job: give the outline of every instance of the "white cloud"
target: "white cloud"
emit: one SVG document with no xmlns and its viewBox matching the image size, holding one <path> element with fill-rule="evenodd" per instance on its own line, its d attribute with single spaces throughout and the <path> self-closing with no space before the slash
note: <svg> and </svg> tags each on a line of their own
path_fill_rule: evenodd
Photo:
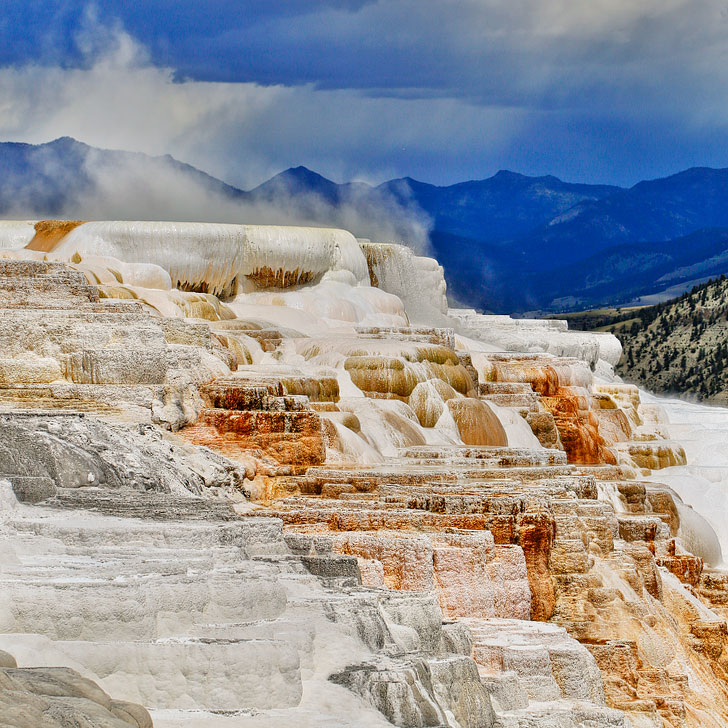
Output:
<svg viewBox="0 0 728 728">
<path fill-rule="evenodd" d="M 38 143 L 67 135 L 94 147 L 141 152 L 152 156 L 166 153 L 242 185 L 261 181 L 285 166 L 285 153 L 301 155 L 290 162 L 336 163 L 337 144 L 364 141 L 369 132 L 366 123 L 374 118 L 390 124 L 396 100 L 369 99 L 342 92 L 318 92 L 309 87 L 290 88 L 233 83 L 175 82 L 172 70 L 152 66 L 144 49 L 120 29 L 94 28 L 84 30 L 83 47 L 96 48 L 103 42 L 104 51 L 83 68 L 63 68 L 34 65 L 0 68 L 0 139 Z M 59 160 L 50 150 L 42 156 L 38 180 L 27 180 L 15 200 L 4 200 L 6 217 L 28 218 L 53 215 L 71 219 L 159 219 L 259 223 L 322 224 L 345 227 L 362 236 L 383 240 L 402 240 L 425 252 L 429 222 L 416 206 L 380 195 L 373 198 L 353 190 L 342 206 L 333 206 L 314 194 L 290 200 L 282 192 L 274 204 L 257 204 L 230 198 L 211 189 L 205 181 L 179 169 L 171 160 L 135 154 L 109 156 L 92 148 L 84 152 L 82 169 L 90 184 L 79 184 L 79 177 L 63 181 L 71 172 L 59 167 Z M 46 179 L 53 179 L 66 194 L 61 209 L 42 210 L 48 196 Z M 349 96 L 368 108 L 368 115 L 353 115 L 351 124 L 342 131 L 340 120 L 348 117 Z M 328 111 L 322 114 L 318 96 L 324 96 Z M 312 138 L 308 131 L 313 120 L 317 133 Z M 280 150 L 283 138 L 289 152 Z M 325 138 L 328 145 L 317 150 Z"/>
<path fill-rule="evenodd" d="M 130 36 L 118 30 L 113 36 L 113 44 L 87 68 L 68 68 L 37 66 L 9 67 L 0 70 L 0 134 L 4 139 L 37 143 L 61 136 L 71 136 L 93 146 L 124 149 L 154 154 L 192 151 L 224 123 L 234 119 L 235 124 L 243 127 L 284 92 L 283 88 L 258 86 L 254 84 L 228 84 L 192 82 L 174 83 L 172 69 L 157 68 L 149 63 L 145 52 Z"/>
<path fill-rule="evenodd" d="M 303 164 L 338 178 L 364 177 L 382 180 L 399 172 L 389 158 L 430 154 L 467 154 L 468 148 L 482 140 L 495 148 L 518 128 L 518 113 L 508 109 L 483 109 L 450 99 L 419 99 L 375 98 L 350 90 L 322 91 L 309 87 L 264 86 L 252 83 L 175 82 L 173 69 L 156 67 L 149 62 L 147 52 L 119 28 L 110 33 L 105 29 L 106 49 L 84 68 L 65 68 L 34 65 L 0 68 L 0 139 L 36 143 L 67 135 L 94 146 L 138 151 L 150 154 L 170 154 L 243 187 L 258 183 L 285 167 Z"/>
</svg>

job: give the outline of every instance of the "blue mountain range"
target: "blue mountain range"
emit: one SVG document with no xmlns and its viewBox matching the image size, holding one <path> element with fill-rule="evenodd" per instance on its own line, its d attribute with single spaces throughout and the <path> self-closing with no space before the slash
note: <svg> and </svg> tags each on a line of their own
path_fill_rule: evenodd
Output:
<svg viewBox="0 0 728 728">
<path fill-rule="evenodd" d="M 241 190 L 169 156 L 153 157 L 137 153 L 97 149 L 67 137 L 44 144 L 0 143 L 0 215 L 32 218 L 65 217 L 84 218 L 84 199 L 99 192 L 95 168 L 132 170 L 144 185 L 152 185 L 156 174 L 173 172 L 203 189 L 213 198 L 250 205 L 247 210 L 280 208 L 286 222 L 333 224 L 336 211 L 352 211 L 353 233 L 368 237 L 367 221 L 404 214 L 417 218 L 428 230 L 432 253 L 444 266 L 451 298 L 460 304 L 497 312 L 559 311 L 625 303 L 647 296 L 667 295 L 728 270 L 728 169 L 694 168 L 660 179 L 641 182 L 629 188 L 567 183 L 553 176 L 531 177 L 504 170 L 488 178 L 444 186 L 432 185 L 405 177 L 374 186 L 359 182 L 338 184 L 304 167 L 289 168 L 252 190 Z"/>
</svg>

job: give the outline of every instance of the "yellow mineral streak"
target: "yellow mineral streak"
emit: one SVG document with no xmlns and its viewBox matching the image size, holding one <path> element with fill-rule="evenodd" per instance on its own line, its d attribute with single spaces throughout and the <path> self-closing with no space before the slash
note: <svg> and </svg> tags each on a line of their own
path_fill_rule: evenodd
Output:
<svg viewBox="0 0 728 728">
<path fill-rule="evenodd" d="M 409 398 L 409 404 L 416 414 L 420 423 L 424 427 L 430 428 L 435 426 L 445 410 L 447 401 L 457 397 L 458 393 L 451 386 L 441 379 L 432 379 L 418 383 L 412 391 Z"/>
<path fill-rule="evenodd" d="M 505 430 L 499 419 L 485 402 L 470 398 L 454 398 L 447 401 L 447 406 L 450 411 L 457 426 L 463 443 L 467 445 L 492 446 L 508 446 L 508 440 Z"/>
<path fill-rule="evenodd" d="M 85 222 L 83 221 L 44 220 L 36 223 L 35 228 L 36 233 L 32 240 L 26 245 L 26 249 L 45 252 L 52 252 L 65 237 L 65 236 L 77 227 Z"/>
</svg>

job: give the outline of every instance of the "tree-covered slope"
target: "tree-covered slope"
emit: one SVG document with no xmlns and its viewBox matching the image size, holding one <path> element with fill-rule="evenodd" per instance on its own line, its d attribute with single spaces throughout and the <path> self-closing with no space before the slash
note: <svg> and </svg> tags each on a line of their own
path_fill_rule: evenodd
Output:
<svg viewBox="0 0 728 728">
<path fill-rule="evenodd" d="M 728 406 L 728 279 L 724 276 L 696 287 L 680 297 L 657 305 L 624 311 L 586 312 L 569 316 L 570 325 L 575 328 L 596 328 L 603 331 L 611 331 L 620 338 L 625 350 L 616 372 L 629 381 L 642 385 L 655 392 L 691 395 L 697 399 Z"/>
</svg>

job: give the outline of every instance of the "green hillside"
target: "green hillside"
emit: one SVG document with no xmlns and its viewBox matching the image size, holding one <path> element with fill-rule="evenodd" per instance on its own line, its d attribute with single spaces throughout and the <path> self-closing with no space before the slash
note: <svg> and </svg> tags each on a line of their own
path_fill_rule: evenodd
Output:
<svg viewBox="0 0 728 728">
<path fill-rule="evenodd" d="M 624 348 L 623 356 L 616 370 L 624 379 L 638 384 L 656 392 L 690 395 L 698 399 L 728 406 L 728 281 L 724 275 L 719 279 L 708 281 L 678 298 L 653 306 L 625 309 L 603 309 L 559 316 L 568 320 L 572 329 L 610 331 L 620 339 Z"/>
</svg>

